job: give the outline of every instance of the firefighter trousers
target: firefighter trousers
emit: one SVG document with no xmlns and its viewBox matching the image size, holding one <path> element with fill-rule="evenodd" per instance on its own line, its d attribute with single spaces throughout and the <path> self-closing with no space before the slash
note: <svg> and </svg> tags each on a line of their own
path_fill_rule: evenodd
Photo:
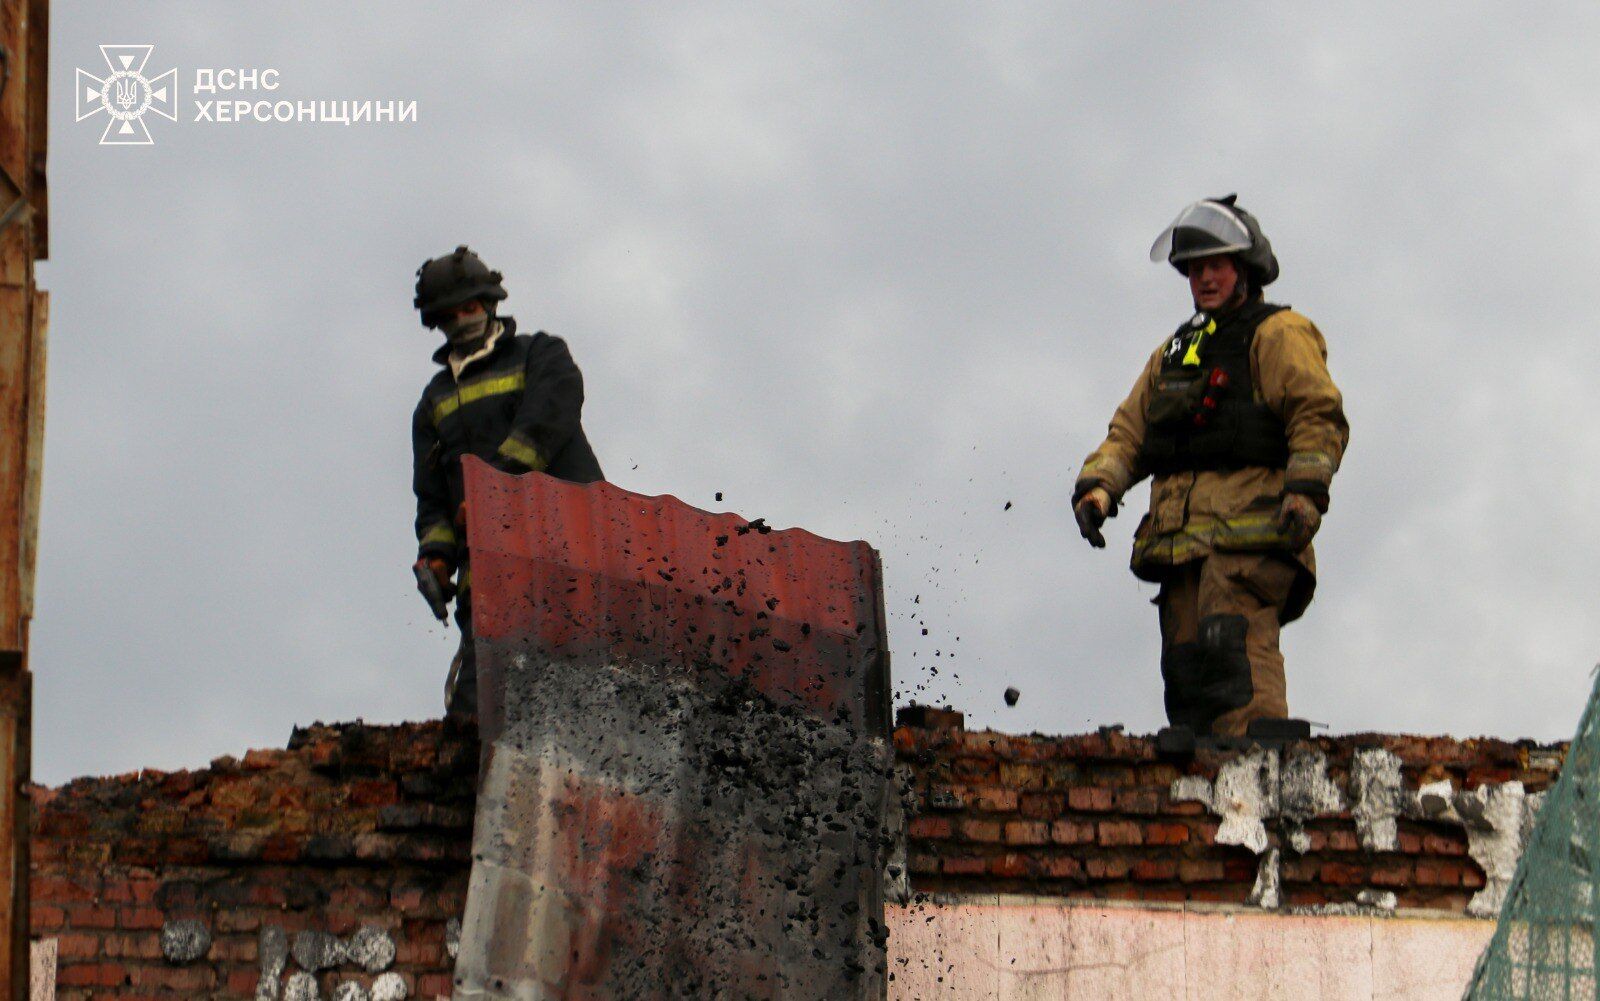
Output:
<svg viewBox="0 0 1600 1001">
<path fill-rule="evenodd" d="M 1271 553 L 1213 552 L 1201 559 L 1173 567 L 1156 597 L 1162 636 L 1162 666 L 1167 714 L 1172 725 L 1188 725 L 1198 734 L 1243 735 L 1251 719 L 1287 717 L 1284 658 L 1279 649 L 1280 617 L 1300 570 L 1286 558 Z"/>
</svg>

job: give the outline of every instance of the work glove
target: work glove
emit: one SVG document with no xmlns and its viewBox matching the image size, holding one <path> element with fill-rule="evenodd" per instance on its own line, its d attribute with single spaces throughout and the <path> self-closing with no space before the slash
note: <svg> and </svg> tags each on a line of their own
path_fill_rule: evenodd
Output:
<svg viewBox="0 0 1600 1001">
<path fill-rule="evenodd" d="M 447 597 L 453 596 L 454 588 L 451 579 L 453 572 L 453 567 L 449 561 L 440 557 L 424 557 L 417 560 L 413 567 L 424 567 L 431 572 L 440 585 L 441 592 Z"/>
<path fill-rule="evenodd" d="M 1289 492 L 1284 495 L 1277 520 L 1277 528 L 1286 535 L 1290 549 L 1297 552 L 1308 546 L 1320 527 L 1321 514 L 1312 498 L 1303 493 Z"/>
<path fill-rule="evenodd" d="M 1102 487 L 1094 487 L 1083 494 L 1074 506 L 1074 513 L 1080 533 L 1094 548 L 1106 548 L 1106 541 L 1100 530 L 1107 518 L 1112 507 L 1112 501 L 1108 491 Z"/>
</svg>

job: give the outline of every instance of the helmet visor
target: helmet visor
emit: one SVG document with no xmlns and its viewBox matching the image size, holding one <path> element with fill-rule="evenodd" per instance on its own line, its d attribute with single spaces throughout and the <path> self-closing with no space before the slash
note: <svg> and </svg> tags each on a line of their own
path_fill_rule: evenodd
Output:
<svg viewBox="0 0 1600 1001">
<path fill-rule="evenodd" d="M 1249 250 L 1253 243 L 1250 232 L 1243 222 L 1224 205 L 1210 200 L 1202 200 L 1187 206 L 1151 246 L 1150 260 L 1174 262 L 1215 254 Z"/>
</svg>

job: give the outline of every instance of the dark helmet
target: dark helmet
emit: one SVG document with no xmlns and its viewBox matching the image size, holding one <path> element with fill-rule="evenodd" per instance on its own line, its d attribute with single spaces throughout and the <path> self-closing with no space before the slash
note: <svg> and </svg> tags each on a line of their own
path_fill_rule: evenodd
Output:
<svg viewBox="0 0 1600 1001">
<path fill-rule="evenodd" d="M 491 270 L 466 245 L 460 245 L 450 254 L 427 260 L 417 271 L 414 305 L 420 312 L 423 326 L 436 326 L 441 311 L 457 306 L 471 299 L 502 300 L 507 297 L 500 272 Z"/>
<path fill-rule="evenodd" d="M 1230 194 L 1225 197 L 1198 201 L 1185 208 L 1153 244 L 1150 255 L 1153 261 L 1167 260 L 1181 273 L 1187 274 L 1187 260 L 1224 253 L 1234 255 L 1245 268 L 1254 287 L 1259 288 L 1274 282 L 1279 277 L 1279 264 L 1255 216 L 1236 205 L 1236 194 Z"/>
</svg>

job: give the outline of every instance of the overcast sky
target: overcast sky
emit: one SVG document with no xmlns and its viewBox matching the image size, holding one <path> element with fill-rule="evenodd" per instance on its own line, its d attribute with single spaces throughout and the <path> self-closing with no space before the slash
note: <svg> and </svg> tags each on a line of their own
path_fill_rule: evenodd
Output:
<svg viewBox="0 0 1600 1001">
<path fill-rule="evenodd" d="M 1117 721 L 1144 732 L 1162 724 L 1154 591 L 1126 570 L 1133 516 L 1112 522 L 1105 552 L 1080 541 L 1066 506 L 1074 474 L 1148 354 L 1191 309 L 1182 278 L 1147 259 L 1148 245 L 1185 202 L 1232 191 L 1260 218 L 1284 266 L 1272 293 L 1319 324 L 1354 432 L 1321 536 L 1318 600 L 1285 634 L 1291 711 L 1341 731 L 1374 729 L 1551 738 L 1571 735 L 1600 652 L 1597 621 L 1596 233 L 1600 231 L 1600 62 L 1593 57 L 1600 10 L 1586 2 L 1544 7 L 1536 18 L 1502 4 L 1148 6 L 1120 3 L 1030 5 L 56 4 L 51 14 L 50 259 L 38 272 L 52 296 L 48 421 L 36 623 L 36 778 L 202 765 L 213 756 L 283 743 L 295 723 L 436 717 L 455 634 L 435 625 L 413 587 L 408 421 L 437 344 L 410 307 L 415 267 L 465 241 L 506 274 L 506 313 L 567 338 L 587 382 L 586 426 L 609 478 L 623 487 L 878 546 L 885 562 L 897 687 L 951 700 L 977 726 L 1070 733 Z M 194 122 L 198 67 L 277 68 L 279 90 L 249 99 L 417 101 L 417 122 L 352 125 Z M 154 44 L 147 77 L 177 66 L 179 122 L 147 116 L 154 146 L 99 146 L 105 115 L 74 123 L 74 68 L 105 75 L 100 43 Z"/>
</svg>

